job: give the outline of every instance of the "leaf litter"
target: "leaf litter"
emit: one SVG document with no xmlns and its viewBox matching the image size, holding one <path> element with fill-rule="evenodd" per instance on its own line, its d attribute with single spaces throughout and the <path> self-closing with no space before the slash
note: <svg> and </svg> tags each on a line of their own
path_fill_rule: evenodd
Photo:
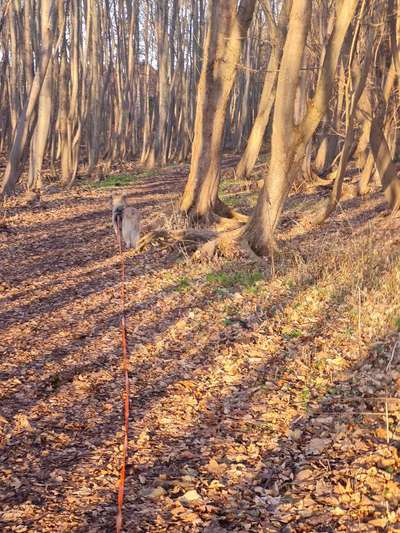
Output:
<svg viewBox="0 0 400 533">
<path fill-rule="evenodd" d="M 250 262 L 217 260 L 207 264 L 192 263 L 185 257 L 177 259 L 155 246 L 140 254 L 126 253 L 128 338 L 130 352 L 131 410 L 125 505 L 125 531 L 278 532 L 397 531 L 400 523 L 400 431 L 399 254 L 399 220 L 382 217 L 382 199 L 375 195 L 366 200 L 352 199 L 321 228 L 309 230 L 299 223 L 287 226 L 280 236 L 285 252 L 277 257 L 273 277 L 267 260 L 264 271 Z M 4 208 L 9 232 L 1 234 L 0 451 L 0 530 L 6 532 L 113 532 L 123 430 L 122 423 L 119 318 L 119 260 L 111 228 L 109 192 L 79 189 L 44 195 L 40 208 L 25 208 L 13 200 Z M 169 213 L 183 186 L 181 174 L 165 174 L 146 179 L 131 188 L 131 198 L 149 222 L 162 213 Z M 289 198 L 288 217 L 293 221 L 304 198 L 300 193 Z"/>
</svg>

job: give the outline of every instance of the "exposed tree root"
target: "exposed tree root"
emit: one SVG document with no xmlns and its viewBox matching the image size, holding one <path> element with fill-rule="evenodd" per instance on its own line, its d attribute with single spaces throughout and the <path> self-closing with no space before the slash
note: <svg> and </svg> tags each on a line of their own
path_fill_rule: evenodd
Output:
<svg viewBox="0 0 400 533">
<path fill-rule="evenodd" d="M 230 259 L 241 257 L 262 263 L 263 259 L 256 254 L 251 248 L 244 234 L 245 226 L 243 223 L 240 227 L 220 232 L 204 229 L 186 229 L 169 231 L 164 229 L 151 231 L 144 235 L 139 241 L 136 251 L 141 251 L 147 246 L 153 243 L 163 243 L 171 249 L 177 247 L 183 249 L 189 253 L 194 252 L 192 256 L 195 261 L 209 260 L 217 256 L 225 257 Z"/>
<path fill-rule="evenodd" d="M 189 223 L 193 225 L 212 226 L 216 225 L 216 226 L 220 225 L 226 227 L 230 225 L 227 221 L 231 220 L 242 223 L 246 223 L 249 217 L 246 215 L 238 212 L 226 204 L 221 199 L 217 198 L 214 208 L 210 208 L 206 213 L 198 213 L 195 207 L 192 208 L 187 211 L 183 209 L 183 214 L 188 217 Z"/>
<path fill-rule="evenodd" d="M 201 245 L 215 238 L 216 234 L 214 231 L 203 229 L 191 229 L 173 230 L 169 231 L 164 229 L 160 230 L 154 230 L 149 232 L 142 237 L 141 238 L 136 248 L 137 251 L 141 251 L 149 244 L 157 242 L 166 242 L 168 246 L 173 247 L 177 244 L 182 245 L 187 252 L 196 250 Z"/>
<path fill-rule="evenodd" d="M 244 223 L 245 223 L 249 220 L 248 216 L 239 212 L 228 206 L 225 206 L 225 207 L 224 211 L 225 215 L 219 215 L 223 218 L 227 218 L 226 219 L 238 221 Z"/>
<path fill-rule="evenodd" d="M 255 253 L 251 248 L 244 234 L 245 226 L 229 231 L 224 232 L 201 246 L 194 254 L 194 258 L 200 260 L 205 259 L 209 260 L 216 256 L 221 256 L 230 259 L 243 257 L 261 264 L 264 260 Z"/>
<path fill-rule="evenodd" d="M 220 217 L 218 221 L 215 226 L 216 230 L 219 232 L 229 231 L 237 229 L 243 226 L 243 224 L 247 222 L 248 221 L 248 217 L 247 217 L 243 220 L 228 218 Z"/>
<path fill-rule="evenodd" d="M 337 171 L 335 170 L 334 170 L 328 174 L 325 178 L 322 178 L 313 172 L 313 179 L 311 183 L 310 181 L 310 188 L 313 187 L 327 187 L 331 186 L 335 179 Z"/>
<path fill-rule="evenodd" d="M 216 223 L 221 223 L 223 219 L 227 219 L 234 220 L 244 223 L 248 221 L 248 216 L 238 212 L 226 204 L 218 198 L 214 209 L 215 213 L 219 219 Z"/>
</svg>

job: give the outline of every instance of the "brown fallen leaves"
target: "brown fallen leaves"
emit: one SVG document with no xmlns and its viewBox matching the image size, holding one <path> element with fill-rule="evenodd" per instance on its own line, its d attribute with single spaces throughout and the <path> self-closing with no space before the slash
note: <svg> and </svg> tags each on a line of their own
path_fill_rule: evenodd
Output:
<svg viewBox="0 0 400 533">
<path fill-rule="evenodd" d="M 282 239 L 291 239 L 287 252 L 276 258 L 275 277 L 247 262 L 214 262 L 207 265 L 175 260 L 156 248 L 139 254 L 127 253 L 128 335 L 132 389 L 128 464 L 124 515 L 126 531 L 210 532 L 286 532 L 395 531 L 400 522 L 399 455 L 400 355 L 398 343 L 399 287 L 398 221 L 374 220 L 379 201 L 373 198 L 361 204 L 357 199 L 324 226 L 309 233 L 298 225 L 285 230 Z M 104 532 L 113 530 L 122 433 L 118 293 L 118 259 L 109 220 L 108 192 L 77 191 L 43 196 L 40 207 L 11 206 L 7 211 L 7 226 L 13 231 L 0 233 L 1 270 L 0 455 L 0 531 L 59 532 Z M 132 189 L 132 199 L 149 221 L 157 211 L 166 210 L 181 184 L 177 177 L 151 178 Z M 301 214 L 302 200 L 294 195 L 289 202 L 289 216 Z"/>
</svg>

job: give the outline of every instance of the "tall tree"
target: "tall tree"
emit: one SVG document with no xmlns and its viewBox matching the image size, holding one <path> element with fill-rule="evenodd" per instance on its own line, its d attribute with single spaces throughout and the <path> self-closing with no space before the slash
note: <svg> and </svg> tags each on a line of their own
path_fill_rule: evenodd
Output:
<svg viewBox="0 0 400 533">
<path fill-rule="evenodd" d="M 238 6 L 236 0 L 227 0 L 223 3 L 216 0 L 210 0 L 208 10 L 208 29 L 205 41 L 203 64 L 197 94 L 196 118 L 190 172 L 181 203 L 181 209 L 196 219 L 211 220 L 216 213 L 226 215 L 227 209 L 218 198 L 224 128 L 227 108 L 236 73 L 242 47 L 254 12 L 255 0 L 241 0 Z"/>
<path fill-rule="evenodd" d="M 267 14 L 268 29 L 271 35 L 271 49 L 270 56 L 265 75 L 263 87 L 256 117 L 249 136 L 245 150 L 236 168 L 236 175 L 238 179 L 249 177 L 253 169 L 259 155 L 267 125 L 269 121 L 275 98 L 276 82 L 278 75 L 279 66 L 286 34 L 289 16 L 292 0 L 285 0 L 282 4 L 278 22 L 276 23 L 272 14 L 269 2 L 265 0 L 263 4 Z"/>
<path fill-rule="evenodd" d="M 265 176 L 264 184 L 258 199 L 255 211 L 245 230 L 245 235 L 252 249 L 257 253 L 262 255 L 268 252 L 273 245 L 273 236 L 286 198 L 303 161 L 307 144 L 327 111 L 334 84 L 334 80 L 340 52 L 349 27 L 354 16 L 358 0 L 338 0 L 336 4 L 336 19 L 334 28 L 330 37 L 315 94 L 308 105 L 306 115 L 301 123 L 295 127 L 294 115 L 296 91 L 311 13 L 311 0 L 293 0 L 288 29 L 279 73 L 274 113 L 270 167 Z"/>
<path fill-rule="evenodd" d="M 38 101 L 37 118 L 33 135 L 31 139 L 30 152 L 30 160 L 28 182 L 28 188 L 36 188 L 40 189 L 42 184 L 41 173 L 44 155 L 48 137 L 52 107 L 52 61 L 51 58 L 41 87 Z M 51 0 L 40 0 L 40 7 L 41 48 L 45 50 L 51 48 L 52 39 L 53 21 L 51 15 Z M 63 32 L 63 25 L 59 30 Z"/>
</svg>

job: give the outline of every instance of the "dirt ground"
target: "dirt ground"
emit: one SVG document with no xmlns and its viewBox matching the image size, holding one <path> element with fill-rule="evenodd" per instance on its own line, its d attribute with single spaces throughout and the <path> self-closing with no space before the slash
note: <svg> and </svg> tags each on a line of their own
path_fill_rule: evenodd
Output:
<svg viewBox="0 0 400 533">
<path fill-rule="evenodd" d="M 195 263 L 183 254 L 178 260 L 162 242 L 138 254 L 127 252 L 127 306 L 131 388 L 129 448 L 124 515 L 125 532 L 367 532 L 400 530 L 400 219 L 389 219 L 381 193 L 345 200 L 325 226 L 310 229 L 299 223 L 306 208 L 322 199 L 320 190 L 292 195 L 280 232 L 282 252 L 261 266 L 242 259 Z M 111 532 L 115 530 L 116 498 L 123 436 L 119 293 L 119 259 L 110 219 L 110 190 L 77 188 L 72 191 L 44 194 L 40 205 L 25 207 L 15 200 L 8 201 L 0 230 L 0 524 L 1 532 Z M 174 224 L 174 203 L 182 190 L 185 175 L 167 171 L 144 178 L 128 188 L 132 202 L 140 209 L 147 224 L 164 213 L 167 223 Z M 241 183 L 228 179 L 223 187 L 225 198 L 245 207 L 251 192 Z"/>
</svg>

